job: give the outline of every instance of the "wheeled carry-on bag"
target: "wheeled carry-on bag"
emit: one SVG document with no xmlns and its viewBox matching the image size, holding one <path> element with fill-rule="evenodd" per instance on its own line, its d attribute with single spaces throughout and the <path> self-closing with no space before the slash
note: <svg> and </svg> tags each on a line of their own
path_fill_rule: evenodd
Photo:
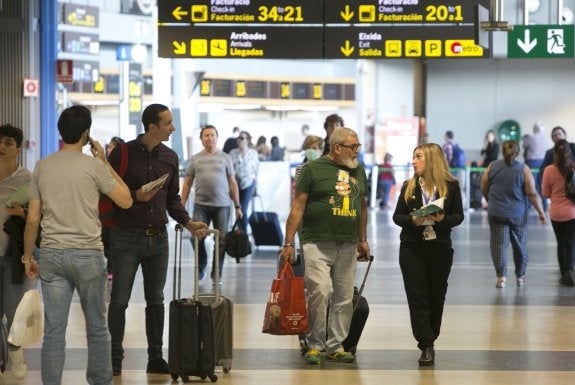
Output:
<svg viewBox="0 0 575 385">
<path fill-rule="evenodd" d="M 256 211 L 256 196 L 253 197 L 252 202 L 253 211 L 249 218 L 249 223 L 252 230 L 252 234 L 256 246 L 277 246 L 281 247 L 283 244 L 283 234 L 277 213 L 264 211 L 263 199 L 258 195 L 260 206 L 263 211 Z"/>
<path fill-rule="evenodd" d="M 170 303 L 169 324 L 169 349 L 168 362 L 171 376 L 175 382 L 180 376 L 185 383 L 189 382 L 189 376 L 196 376 L 202 379 L 209 377 L 212 382 L 218 381 L 215 372 L 215 366 L 222 365 L 224 372 L 228 372 L 231 368 L 233 346 L 232 341 L 232 318 L 233 310 L 231 301 L 219 295 L 219 288 L 216 284 L 216 294 L 199 294 L 199 271 L 197 245 L 197 239 L 195 243 L 196 262 L 194 272 L 194 298 L 181 298 L 182 225 L 176 225 L 175 249 L 174 280 L 173 288 L 174 300 Z M 216 240 L 216 251 L 218 244 L 218 230 L 208 230 L 208 233 L 213 233 Z M 219 261 L 216 255 L 216 273 L 219 274 Z"/>
</svg>

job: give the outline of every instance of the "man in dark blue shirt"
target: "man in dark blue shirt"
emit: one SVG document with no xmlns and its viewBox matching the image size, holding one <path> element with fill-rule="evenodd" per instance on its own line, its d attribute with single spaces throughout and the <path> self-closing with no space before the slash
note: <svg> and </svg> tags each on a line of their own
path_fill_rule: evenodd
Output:
<svg viewBox="0 0 575 385">
<path fill-rule="evenodd" d="M 115 219 L 118 227 L 112 231 L 111 242 L 112 254 L 116 256 L 113 262 L 113 280 L 108 315 L 108 325 L 112 340 L 112 359 L 113 375 L 120 375 L 124 350 L 122 344 L 125 327 L 125 315 L 138 267 L 142 265 L 142 270 L 146 307 L 146 333 L 148 345 L 148 358 L 147 373 L 169 374 L 168 364 L 162 356 L 164 321 L 164 292 L 169 257 L 166 225 L 168 221 L 167 214 L 200 238 L 206 235 L 202 230 L 208 227 L 205 223 L 193 222 L 182 204 L 179 193 L 179 163 L 177 154 L 161 142 L 169 141 L 170 134 L 175 131 L 172 114 L 166 105 L 152 104 L 144 110 L 142 117 L 145 133 L 127 143 L 128 151 L 128 165 L 123 179 L 130 189 L 134 204 L 129 210 L 116 209 Z M 147 192 L 142 186 L 165 175 L 169 175 L 164 183 Z M 120 150 L 113 150 L 108 161 L 117 170 L 120 164 Z"/>
</svg>

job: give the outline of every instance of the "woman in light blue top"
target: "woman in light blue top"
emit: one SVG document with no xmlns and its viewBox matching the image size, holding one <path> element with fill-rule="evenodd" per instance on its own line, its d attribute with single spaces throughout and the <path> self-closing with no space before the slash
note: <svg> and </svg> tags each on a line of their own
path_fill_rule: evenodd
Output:
<svg viewBox="0 0 575 385">
<path fill-rule="evenodd" d="M 249 204 L 254 194 L 257 184 L 257 178 L 259 167 L 259 156 L 256 150 L 252 148 L 251 135 L 245 131 L 241 131 L 238 140 L 238 148 L 231 150 L 229 155 L 231 156 L 235 172 L 235 175 L 239 189 L 239 196 L 241 209 L 244 214 L 242 220 L 243 230 L 246 231 L 248 222 L 248 212 Z"/>
</svg>

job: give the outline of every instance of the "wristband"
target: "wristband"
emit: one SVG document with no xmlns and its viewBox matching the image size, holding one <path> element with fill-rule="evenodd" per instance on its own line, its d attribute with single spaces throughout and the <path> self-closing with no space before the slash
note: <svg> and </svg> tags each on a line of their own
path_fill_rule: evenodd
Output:
<svg viewBox="0 0 575 385">
<path fill-rule="evenodd" d="M 292 243 L 284 243 L 283 245 L 284 249 L 286 247 L 290 247 L 294 248 L 294 244 Z"/>
<path fill-rule="evenodd" d="M 237 209 L 240 209 L 242 207 L 239 205 L 235 205 L 236 210 Z"/>
</svg>

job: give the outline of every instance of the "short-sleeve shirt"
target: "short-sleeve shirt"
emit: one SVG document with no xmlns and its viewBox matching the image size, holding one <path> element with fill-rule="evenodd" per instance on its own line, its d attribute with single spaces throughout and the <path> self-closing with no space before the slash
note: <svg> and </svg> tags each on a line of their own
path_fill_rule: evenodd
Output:
<svg viewBox="0 0 575 385">
<path fill-rule="evenodd" d="M 101 238 L 101 225 L 99 218 L 98 204 L 101 193 L 107 194 L 115 188 L 116 183 L 106 165 L 99 160 L 79 152 L 59 151 L 37 162 L 34 171 L 28 194 L 30 200 L 41 200 L 42 204 L 41 237 L 41 248 L 70 249 L 89 249 L 104 250 Z"/>
<path fill-rule="evenodd" d="M 193 180 L 195 190 L 194 203 L 202 205 L 218 207 L 226 207 L 230 205 L 231 200 L 229 187 L 228 176 L 234 176 L 234 170 L 231 157 L 227 154 L 219 150 L 214 154 L 208 154 L 204 151 L 194 155 L 190 160 L 189 166 L 186 172 L 186 176 L 190 176 Z"/>
<path fill-rule="evenodd" d="M 306 164 L 302 167 L 301 174 L 296 182 L 296 188 L 308 194 L 308 198 L 303 216 L 301 237 L 302 243 L 327 241 L 328 242 L 357 242 L 359 235 L 359 229 L 362 199 L 364 201 L 367 188 L 367 180 L 364 168 L 360 165 L 354 169 L 339 165 L 325 156 Z"/>
</svg>

